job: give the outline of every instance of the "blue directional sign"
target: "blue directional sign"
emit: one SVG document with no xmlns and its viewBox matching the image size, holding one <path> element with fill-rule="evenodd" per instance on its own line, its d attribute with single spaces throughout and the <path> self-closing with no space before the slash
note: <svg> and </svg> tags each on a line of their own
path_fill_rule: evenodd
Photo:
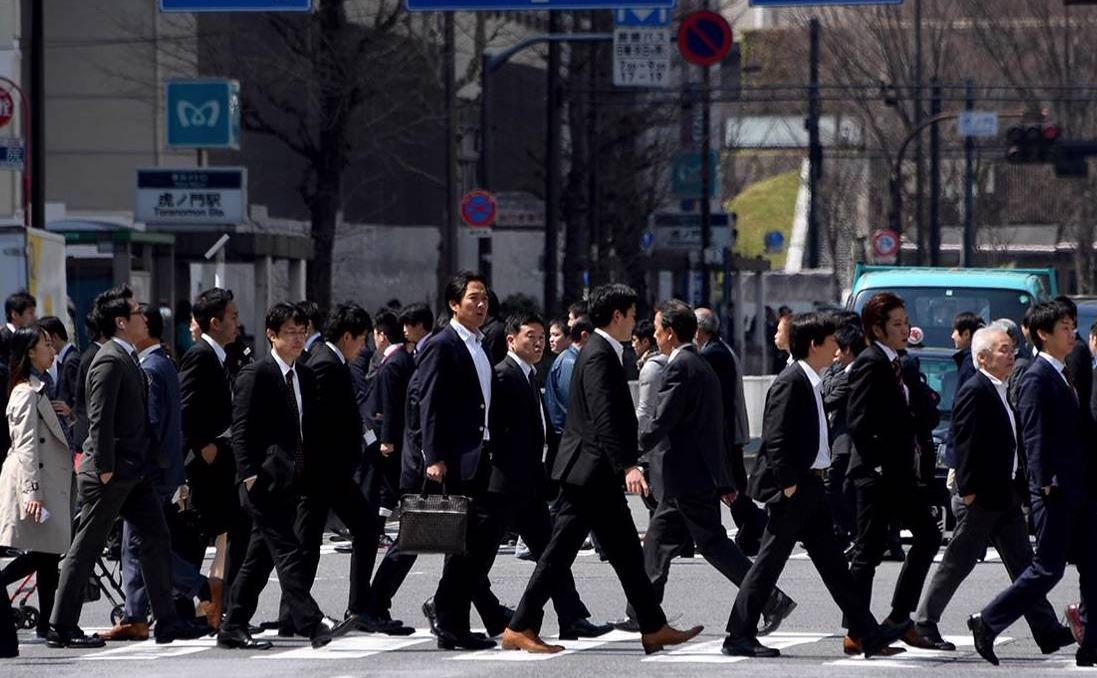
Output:
<svg viewBox="0 0 1097 678">
<path fill-rule="evenodd" d="M 671 9 L 644 9 L 631 8 L 614 10 L 614 22 L 617 27 L 638 27 L 665 28 L 670 26 L 671 20 Z"/>
<path fill-rule="evenodd" d="M 307 12 L 311 10 L 312 0 L 160 0 L 160 11 L 165 12 L 286 12 L 290 11 L 301 12 Z"/>
<path fill-rule="evenodd" d="M 898 5 L 902 4 L 903 0 L 750 0 L 750 5 L 756 7 L 779 7 L 802 6 L 832 6 L 855 5 Z"/>
<path fill-rule="evenodd" d="M 406 9 L 410 11 L 528 11 L 624 9 L 634 8 L 645 9 L 650 8 L 671 9 L 675 6 L 676 0 L 405 0 Z"/>
<path fill-rule="evenodd" d="M 231 80 L 189 80 L 185 81 L 170 81 L 166 83 L 166 94 L 167 140 L 169 146 L 184 148 L 210 148 L 239 149 L 240 121 L 239 82 Z"/>
</svg>

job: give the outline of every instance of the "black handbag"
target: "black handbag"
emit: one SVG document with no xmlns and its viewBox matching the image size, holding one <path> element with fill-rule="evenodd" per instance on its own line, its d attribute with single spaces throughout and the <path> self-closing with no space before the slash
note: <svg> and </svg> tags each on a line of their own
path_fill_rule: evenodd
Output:
<svg viewBox="0 0 1097 678">
<path fill-rule="evenodd" d="M 419 554 L 443 554 L 464 555 L 467 549 L 466 541 L 470 500 L 467 496 L 447 495 L 443 482 L 441 495 L 427 495 L 425 480 L 422 491 L 418 494 L 407 494 L 400 498 L 400 524 L 397 544 L 401 552 Z"/>
</svg>

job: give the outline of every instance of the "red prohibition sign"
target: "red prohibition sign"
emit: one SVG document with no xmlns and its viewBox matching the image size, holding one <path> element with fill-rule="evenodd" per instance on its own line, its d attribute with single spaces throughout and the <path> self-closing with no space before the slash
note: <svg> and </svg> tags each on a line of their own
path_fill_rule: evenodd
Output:
<svg viewBox="0 0 1097 678">
<path fill-rule="evenodd" d="M 680 53 L 690 63 L 702 66 L 710 66 L 723 60 L 729 53 L 733 40 L 732 30 L 727 21 L 718 13 L 704 10 L 688 14 L 680 25 L 677 38 Z"/>
</svg>

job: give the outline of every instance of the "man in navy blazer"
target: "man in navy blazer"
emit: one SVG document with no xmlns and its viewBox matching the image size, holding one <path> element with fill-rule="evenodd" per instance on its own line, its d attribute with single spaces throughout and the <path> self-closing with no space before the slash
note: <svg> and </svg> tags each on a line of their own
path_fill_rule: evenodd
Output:
<svg viewBox="0 0 1097 678">
<path fill-rule="evenodd" d="M 1035 306 L 1028 319 L 1031 338 L 1039 353 L 1023 376 L 1020 385 L 1018 411 L 1027 461 L 1027 475 L 1032 517 L 1036 528 L 1036 553 L 1032 562 L 1010 586 L 968 621 L 978 653 L 991 663 L 999 664 L 993 648 L 994 638 L 1023 615 L 1040 603 L 1063 576 L 1069 552 L 1075 558 L 1079 569 L 1082 600 L 1088 608 L 1097 604 L 1097 550 L 1092 489 L 1092 449 L 1087 448 L 1087 422 L 1064 361 L 1075 346 L 1075 328 L 1070 309 L 1058 301 Z M 1078 666 L 1097 666 L 1097 633 L 1088 632 L 1076 654 Z"/>
</svg>

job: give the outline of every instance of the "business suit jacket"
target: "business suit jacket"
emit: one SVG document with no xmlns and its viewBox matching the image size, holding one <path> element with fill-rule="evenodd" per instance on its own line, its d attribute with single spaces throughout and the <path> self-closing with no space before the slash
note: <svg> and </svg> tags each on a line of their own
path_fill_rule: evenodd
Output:
<svg viewBox="0 0 1097 678">
<path fill-rule="evenodd" d="M 732 479 L 736 488 L 745 490 L 747 480 L 742 457 L 742 447 L 735 442 L 741 437 L 737 431 L 742 387 L 742 377 L 739 372 L 737 363 L 730 348 L 718 337 L 704 345 L 699 353 L 712 368 L 719 380 L 723 406 L 724 430 L 724 438 L 728 462 L 733 474 Z"/>
<path fill-rule="evenodd" d="M 619 482 L 627 469 L 637 464 L 638 456 L 637 422 L 627 379 L 622 364 L 610 343 L 598 333 L 594 333 L 580 352 L 575 364 L 570 391 L 566 422 L 558 453 L 552 468 L 551 479 L 564 483 L 583 486 L 594 480 Z"/>
<path fill-rule="evenodd" d="M 508 356 L 494 367 L 490 421 L 492 445 L 492 472 L 489 482 L 489 491 L 524 497 L 543 497 L 547 494 L 544 456 L 546 443 L 549 447 L 549 461 L 553 456 L 557 440 L 536 386 L 530 383 L 520 365 Z"/>
<path fill-rule="evenodd" d="M 83 450 L 83 444 L 87 437 L 88 433 L 87 402 L 87 375 L 93 360 L 100 348 L 100 344 L 92 342 L 84 350 L 81 354 L 79 360 L 75 390 L 75 397 L 73 409 L 74 419 L 72 443 L 77 451 Z"/>
<path fill-rule="evenodd" d="M 58 367 L 58 378 L 56 398 L 64 402 L 71 408 L 75 405 L 76 394 L 81 358 L 80 353 L 73 345 L 65 354 Z"/>
<path fill-rule="evenodd" d="M 828 417 L 830 439 L 833 456 L 847 455 L 851 453 L 852 447 L 852 439 L 849 433 L 848 418 L 849 374 L 841 364 L 835 363 L 822 377 L 821 396 L 823 400 L 824 410 Z"/>
<path fill-rule="evenodd" d="M 379 442 L 394 444 L 396 454 L 403 450 L 407 394 L 409 382 L 415 370 L 415 362 L 411 355 L 402 346 L 383 360 L 370 388 L 366 406 L 370 420 L 368 424 L 376 434 Z"/>
<path fill-rule="evenodd" d="M 1077 392 L 1079 402 L 1082 406 L 1082 414 L 1086 429 L 1086 435 L 1092 437 L 1097 430 L 1094 419 L 1088 406 L 1091 401 L 1093 393 L 1093 357 L 1089 350 L 1087 342 L 1083 341 L 1079 335 L 1072 350 L 1066 358 L 1065 364 Z"/>
<path fill-rule="evenodd" d="M 259 492 L 286 493 L 299 488 L 295 475 L 309 475 L 312 466 L 322 465 L 316 455 L 314 431 L 317 398 L 316 381 L 311 368 L 299 362 L 293 366 L 301 392 L 301 426 L 287 401 L 293 395 L 272 355 L 244 367 L 237 378 L 233 404 L 232 447 L 237 467 L 237 483 L 257 475 L 251 494 Z M 298 443 L 302 446 L 305 460 L 304 469 L 295 469 L 295 462 Z"/>
<path fill-rule="evenodd" d="M 184 355 L 180 369 L 182 429 L 187 467 L 201 461 L 200 450 L 207 445 L 217 442 L 230 427 L 233 420 L 232 393 L 226 372 L 212 346 L 201 337 Z"/>
<path fill-rule="evenodd" d="M 84 455 L 80 469 L 98 474 L 111 472 L 122 478 L 132 478 L 145 474 L 149 463 L 164 469 L 167 459 L 155 438 L 148 419 L 148 400 L 146 380 L 136 361 L 118 342 L 111 339 L 106 341 L 93 360 L 87 376 L 87 405 L 89 428 L 88 436 L 84 443 Z"/>
<path fill-rule="evenodd" d="M 810 471 L 819 451 L 819 415 L 811 382 L 798 363 L 792 362 L 778 376 L 767 393 L 764 411 L 762 443 L 751 474 L 748 488 L 751 497 L 768 505 L 782 500 L 784 489 L 798 484 Z"/>
<path fill-rule="evenodd" d="M 314 344 L 307 368 L 315 375 L 315 401 L 308 404 L 314 413 L 313 421 L 315 437 L 310 444 L 310 450 L 315 452 L 315 464 L 307 464 L 304 480 L 309 488 L 323 487 L 326 481 L 351 476 L 360 464 L 363 447 L 363 427 L 356 401 L 350 368 L 325 342 Z"/>
<path fill-rule="evenodd" d="M 916 399 L 920 397 L 922 385 L 904 378 L 911 400 L 909 405 L 897 380 L 891 364 L 880 347 L 874 343 L 860 354 L 853 364 L 849 377 L 848 423 L 853 445 L 848 476 L 854 478 L 872 476 L 874 468 L 881 467 L 885 476 L 894 478 L 913 477 L 915 473 L 915 448 L 918 431 L 914 415 Z"/>
<path fill-rule="evenodd" d="M 174 364 L 161 347 L 147 355 L 141 364 L 149 382 L 148 401 L 149 424 L 166 458 L 166 468 L 154 469 L 152 474 L 154 482 L 162 496 L 169 496 L 185 482 L 181 416 L 181 397 L 178 373 Z"/>
<path fill-rule="evenodd" d="M 486 406 L 475 365 L 467 347 L 450 324 L 428 340 L 420 351 L 417 360 L 416 374 L 418 378 L 419 412 L 422 450 L 426 466 L 445 461 L 449 473 L 460 472 L 461 479 L 468 480 L 473 478 L 479 465 L 483 443 Z"/>
<path fill-rule="evenodd" d="M 640 446 L 647 450 L 663 439 L 669 440 L 669 448 L 653 452 L 649 460 L 654 475 L 662 485 L 658 498 L 707 497 L 714 493 L 725 494 L 736 489 L 730 470 L 725 430 L 727 413 L 722 396 L 720 379 L 707 361 L 700 356 L 695 346 L 688 344 L 681 347 L 674 359 L 668 361 L 658 395 L 655 415 L 640 433 Z"/>
<path fill-rule="evenodd" d="M 1073 504 L 1081 505 L 1089 495 L 1090 451 L 1087 447 L 1086 426 L 1078 400 L 1063 378 L 1047 360 L 1037 356 L 1021 379 L 1018 412 L 1027 459 L 1027 473 L 1030 493 L 1042 494 L 1041 487 L 1052 486 Z"/>
<path fill-rule="evenodd" d="M 994 385 L 986 375 L 977 372 L 958 391 L 953 403 L 951 431 L 955 454 L 956 479 L 960 496 L 975 495 L 975 502 L 990 510 L 1004 510 L 1012 506 L 1015 498 L 1016 477 L 1014 470 L 1017 449 L 1015 433 L 1004 405 Z"/>
</svg>

